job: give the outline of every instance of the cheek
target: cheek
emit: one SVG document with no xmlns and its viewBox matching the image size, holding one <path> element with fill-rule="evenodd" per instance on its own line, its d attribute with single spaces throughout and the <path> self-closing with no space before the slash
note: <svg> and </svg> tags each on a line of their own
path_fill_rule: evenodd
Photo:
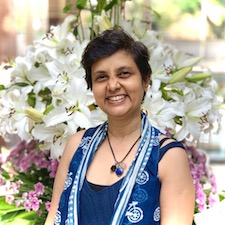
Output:
<svg viewBox="0 0 225 225">
<path fill-rule="evenodd" d="M 92 91 L 96 102 L 98 104 L 101 100 L 102 98 L 103 100 L 103 95 L 102 97 L 101 92 L 98 91 L 98 89 L 93 87 Z"/>
</svg>

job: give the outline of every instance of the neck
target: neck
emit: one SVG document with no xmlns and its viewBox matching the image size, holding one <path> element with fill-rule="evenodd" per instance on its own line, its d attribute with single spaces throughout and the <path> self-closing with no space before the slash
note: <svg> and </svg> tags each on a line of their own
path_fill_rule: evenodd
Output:
<svg viewBox="0 0 225 225">
<path fill-rule="evenodd" d="M 141 130 L 141 113 L 137 113 L 137 114 L 127 119 L 128 118 L 108 118 L 108 131 L 111 136 L 121 139 L 123 137 L 128 136 L 134 133 L 134 134 L 136 133 L 140 134 Z"/>
</svg>

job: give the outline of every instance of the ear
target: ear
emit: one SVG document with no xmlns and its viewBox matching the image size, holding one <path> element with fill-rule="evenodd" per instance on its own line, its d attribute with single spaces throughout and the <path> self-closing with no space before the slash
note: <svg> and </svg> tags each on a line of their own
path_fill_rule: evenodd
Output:
<svg viewBox="0 0 225 225">
<path fill-rule="evenodd" d="M 144 90 L 146 93 L 150 84 L 150 77 L 145 81 L 144 82 L 143 86 L 144 84 Z"/>
</svg>

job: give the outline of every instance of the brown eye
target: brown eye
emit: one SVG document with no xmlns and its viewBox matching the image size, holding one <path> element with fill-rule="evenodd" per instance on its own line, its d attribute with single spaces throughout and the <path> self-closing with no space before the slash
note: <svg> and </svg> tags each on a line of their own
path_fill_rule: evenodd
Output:
<svg viewBox="0 0 225 225">
<path fill-rule="evenodd" d="M 102 81 L 106 79 L 107 78 L 106 75 L 101 75 L 97 76 L 96 80 L 98 81 Z"/>
<path fill-rule="evenodd" d="M 126 77 L 130 75 L 130 72 L 126 71 L 122 71 L 119 75 L 123 77 Z"/>
</svg>

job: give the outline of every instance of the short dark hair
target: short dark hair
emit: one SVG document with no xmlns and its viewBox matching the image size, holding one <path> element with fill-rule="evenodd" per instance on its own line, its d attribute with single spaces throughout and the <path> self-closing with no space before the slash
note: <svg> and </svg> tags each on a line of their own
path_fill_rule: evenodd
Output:
<svg viewBox="0 0 225 225">
<path fill-rule="evenodd" d="M 120 50 L 124 50 L 129 53 L 130 53 L 134 60 L 141 74 L 143 81 L 147 82 L 150 78 L 152 72 L 151 68 L 149 64 L 149 58 L 150 56 L 147 47 L 143 43 L 139 41 L 135 41 L 132 37 L 121 28 L 106 30 L 96 37 L 91 41 L 89 43 L 85 49 L 82 56 L 81 64 L 85 70 L 86 76 L 85 74 L 85 79 L 87 83 L 88 87 L 92 89 L 92 85 L 91 68 L 94 63 L 103 58 L 110 56 Z"/>
</svg>

